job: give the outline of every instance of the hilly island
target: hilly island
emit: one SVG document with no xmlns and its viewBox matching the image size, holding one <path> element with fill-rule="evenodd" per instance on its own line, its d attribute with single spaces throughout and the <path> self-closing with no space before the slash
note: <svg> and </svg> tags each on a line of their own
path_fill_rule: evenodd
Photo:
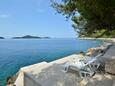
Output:
<svg viewBox="0 0 115 86">
<path fill-rule="evenodd" d="M 0 39 L 6 39 L 4 37 L 0 37 Z"/>
<path fill-rule="evenodd" d="M 12 37 L 12 39 L 50 39 L 50 37 L 41 37 L 28 35 L 24 35 L 26 36 L 18 37 Z"/>
</svg>

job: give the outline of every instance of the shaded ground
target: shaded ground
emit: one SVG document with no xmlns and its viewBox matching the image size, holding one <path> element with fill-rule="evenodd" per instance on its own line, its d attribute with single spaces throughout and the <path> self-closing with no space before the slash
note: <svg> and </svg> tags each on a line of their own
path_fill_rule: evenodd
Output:
<svg viewBox="0 0 115 86">
<path fill-rule="evenodd" d="M 70 71 L 67 73 L 66 74 L 63 70 L 63 64 L 54 64 L 54 65 L 46 69 L 43 69 L 41 73 L 34 75 L 34 78 L 35 76 L 37 80 L 41 85 L 42 86 L 114 86 L 113 84 L 115 81 L 115 77 L 112 76 L 108 74 L 98 74 L 98 73 L 94 76 L 93 77 L 88 79 L 89 78 L 85 79 L 81 79 L 78 74 L 74 71 Z"/>
</svg>

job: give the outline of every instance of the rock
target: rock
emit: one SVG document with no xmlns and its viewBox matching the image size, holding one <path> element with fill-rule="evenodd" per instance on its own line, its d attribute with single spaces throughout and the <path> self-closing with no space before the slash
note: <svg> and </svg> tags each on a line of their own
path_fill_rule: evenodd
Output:
<svg viewBox="0 0 115 86">
<path fill-rule="evenodd" d="M 95 53 L 95 49 L 93 48 L 88 49 L 88 52 L 86 54 L 87 56 L 91 56 Z"/>
<path fill-rule="evenodd" d="M 88 56 L 95 56 L 100 53 L 100 49 L 96 48 L 91 48 L 87 50 L 89 51 L 85 54 Z"/>
<path fill-rule="evenodd" d="M 8 77 L 7 80 L 7 85 L 10 85 L 14 83 L 15 79 L 15 77 Z"/>
<path fill-rule="evenodd" d="M 85 54 L 85 52 L 81 51 L 78 53 L 84 56 Z"/>
<path fill-rule="evenodd" d="M 105 64 L 105 72 L 112 74 L 115 74 L 115 59 L 106 59 Z"/>
<path fill-rule="evenodd" d="M 12 76 L 7 77 L 7 86 L 15 86 L 14 83 L 16 80 L 19 74 L 18 72 L 17 74 L 11 77 Z"/>
</svg>

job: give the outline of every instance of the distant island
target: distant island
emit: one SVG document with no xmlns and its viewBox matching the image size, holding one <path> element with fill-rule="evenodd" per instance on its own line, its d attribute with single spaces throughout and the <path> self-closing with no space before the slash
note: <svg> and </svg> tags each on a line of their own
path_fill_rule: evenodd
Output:
<svg viewBox="0 0 115 86">
<path fill-rule="evenodd" d="M 4 37 L 0 37 L 0 39 L 6 39 Z"/>
<path fill-rule="evenodd" d="M 14 37 L 11 39 L 50 39 L 50 37 L 41 37 L 28 35 L 24 35 L 26 36 L 18 37 Z"/>
</svg>

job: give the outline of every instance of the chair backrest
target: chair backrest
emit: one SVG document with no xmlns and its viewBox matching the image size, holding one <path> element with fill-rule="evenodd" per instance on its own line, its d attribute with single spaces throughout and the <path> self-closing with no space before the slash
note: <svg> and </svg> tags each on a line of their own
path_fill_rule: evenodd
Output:
<svg viewBox="0 0 115 86">
<path fill-rule="evenodd" d="M 101 53 L 96 56 L 92 58 L 93 57 L 88 57 L 90 58 L 84 66 L 86 66 L 92 64 L 94 62 L 98 61 L 98 56 L 99 58 L 102 54 Z"/>
</svg>

